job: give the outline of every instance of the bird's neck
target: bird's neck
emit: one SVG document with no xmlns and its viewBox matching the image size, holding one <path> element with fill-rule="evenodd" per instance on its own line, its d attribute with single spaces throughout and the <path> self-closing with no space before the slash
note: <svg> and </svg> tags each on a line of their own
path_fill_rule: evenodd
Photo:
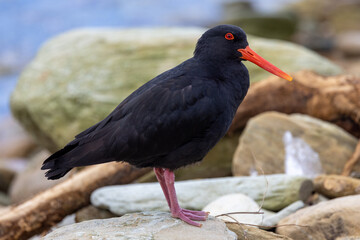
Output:
<svg viewBox="0 0 360 240">
<path fill-rule="evenodd" d="M 240 85 L 246 88 L 250 87 L 249 86 L 249 76 L 248 71 L 244 64 L 240 60 L 232 59 L 226 59 L 219 61 L 219 59 L 207 59 L 209 60 L 198 58 L 194 58 L 204 70 L 208 77 L 223 81 L 229 84 L 234 84 L 233 88 Z"/>
<path fill-rule="evenodd" d="M 202 77 L 214 81 L 218 82 L 219 86 L 225 90 L 227 94 L 234 102 L 234 104 L 240 104 L 247 92 L 249 87 L 249 74 L 247 69 L 244 64 L 240 61 L 228 60 L 221 61 L 217 60 L 209 61 L 194 58 L 193 61 L 196 61 L 198 63 L 193 65 L 199 67 L 203 70 L 198 72 L 197 74 L 202 74 L 201 78 Z"/>
</svg>

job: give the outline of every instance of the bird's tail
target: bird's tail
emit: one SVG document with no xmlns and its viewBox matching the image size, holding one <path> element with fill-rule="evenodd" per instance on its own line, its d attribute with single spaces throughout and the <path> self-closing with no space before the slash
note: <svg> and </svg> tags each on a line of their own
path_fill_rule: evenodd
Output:
<svg viewBox="0 0 360 240">
<path fill-rule="evenodd" d="M 74 167 L 86 166 L 108 162 L 116 160 L 109 157 L 103 144 L 103 140 L 101 138 L 96 140 L 90 139 L 92 140 L 86 139 L 76 138 L 62 149 L 56 152 L 44 161 L 41 170 L 48 170 L 45 175 L 49 179 L 58 179 L 62 177 L 67 173 Z"/>
<path fill-rule="evenodd" d="M 58 179 L 62 177 L 68 173 L 72 168 L 63 164 L 62 163 L 64 159 L 64 155 L 65 155 L 75 148 L 78 144 L 70 145 L 71 144 L 67 145 L 62 149 L 56 152 L 46 159 L 43 164 L 41 168 L 43 170 L 49 170 L 45 173 L 45 177 L 52 180 Z"/>
</svg>

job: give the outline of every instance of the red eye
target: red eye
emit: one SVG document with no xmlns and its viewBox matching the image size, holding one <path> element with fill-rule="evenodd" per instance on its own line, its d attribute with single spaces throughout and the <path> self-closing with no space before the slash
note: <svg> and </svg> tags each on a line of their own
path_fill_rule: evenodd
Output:
<svg viewBox="0 0 360 240">
<path fill-rule="evenodd" d="M 234 38 L 233 34 L 231 33 L 226 33 L 225 36 L 226 39 L 229 40 L 233 40 Z"/>
</svg>

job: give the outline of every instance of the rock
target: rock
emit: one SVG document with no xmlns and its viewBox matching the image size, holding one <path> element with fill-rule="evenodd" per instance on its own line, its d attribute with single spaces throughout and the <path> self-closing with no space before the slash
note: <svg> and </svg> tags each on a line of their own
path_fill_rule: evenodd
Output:
<svg viewBox="0 0 360 240">
<path fill-rule="evenodd" d="M 6 159 L 0 159 L 0 191 L 7 192 L 9 188 L 12 181 L 16 175 L 24 170 L 28 162 L 27 159 L 17 158 L 8 158 Z"/>
<path fill-rule="evenodd" d="M 2 168 L 0 165 L 0 191 L 7 192 L 12 180 L 13 180 L 14 176 L 15 176 L 14 172 L 11 171 L 5 168 Z"/>
<path fill-rule="evenodd" d="M 293 14 L 289 13 L 280 12 L 272 13 L 266 13 L 258 12 L 253 9 L 249 6 L 249 2 L 239 1 L 229 1 L 225 2 L 224 17 L 225 18 L 223 22 L 236 25 L 241 26 L 247 34 L 250 34 L 262 37 L 278 39 L 290 40 L 292 35 L 296 32 L 297 19 Z"/>
<path fill-rule="evenodd" d="M 330 50 L 330 48 L 324 49 L 324 44 L 333 47 L 334 45 L 334 38 L 344 32 L 353 31 L 359 31 L 360 29 L 358 22 L 360 21 L 359 13 L 360 9 L 360 4 L 356 1 L 344 1 L 330 0 L 326 1 L 310 0 L 301 0 L 293 3 L 292 9 L 296 14 L 299 19 L 298 34 L 298 41 L 304 45 L 312 47 L 315 46 L 320 46 L 322 50 Z"/>
<path fill-rule="evenodd" d="M 360 233 L 360 195 L 353 195 L 355 196 L 350 196 L 333 199 L 326 202 L 322 202 L 316 205 L 302 209 L 293 214 L 290 215 L 279 222 L 279 225 L 287 225 L 289 226 L 277 228 L 276 232 L 294 239 L 315 239 L 319 240 L 326 239 L 337 239 L 343 237 L 347 237 L 347 239 L 358 239 L 353 237 L 359 237 Z"/>
<path fill-rule="evenodd" d="M 353 30 L 360 30 L 359 24 L 358 23 L 360 19 L 359 13 L 360 9 L 360 4 L 356 1 L 348 1 L 348 2 L 333 0 L 324 1 L 312 0 L 303 0 L 297 2 L 293 4 L 293 10 L 299 14 L 296 14 L 300 17 L 300 21 L 307 20 L 315 21 L 318 25 L 319 29 L 307 29 L 314 31 L 320 31 L 323 33 L 331 34 L 331 35 Z"/>
<path fill-rule="evenodd" d="M 194 28 L 162 28 L 160 29 L 82 29 L 66 33 L 58 36 L 49 41 L 42 47 L 37 56 L 22 73 L 11 99 L 12 112 L 23 125 L 37 140 L 41 145 L 47 147 L 50 151 L 54 151 L 62 147 L 78 133 L 107 116 L 114 108 L 118 104 L 135 89 L 158 74 L 176 65 L 182 61 L 192 56 L 196 40 L 206 29 Z M 337 74 L 342 70 L 324 58 L 298 45 L 278 40 L 269 40 L 253 37 L 248 37 L 252 48 L 271 62 L 289 72 L 308 69 L 327 75 Z M 247 64 L 253 81 L 259 81 L 270 74 L 252 64 Z"/>
<path fill-rule="evenodd" d="M 11 202 L 9 196 L 3 192 L 0 191 L 0 206 L 5 206 L 10 205 Z"/>
<path fill-rule="evenodd" d="M 243 224 L 240 225 L 236 223 L 234 223 L 228 222 L 230 223 L 226 223 L 226 225 L 229 229 L 230 230 L 237 234 L 239 240 L 279 240 L 277 239 L 286 240 L 291 240 L 291 238 L 270 232 L 259 229 L 255 227 L 243 225 Z"/>
<path fill-rule="evenodd" d="M 33 139 L 29 136 L 14 118 L 10 117 L 4 117 L 6 118 L 1 118 L 0 123 L 0 158 L 19 158 L 27 156 L 30 152 L 34 150 L 36 146 L 36 144 Z"/>
<path fill-rule="evenodd" d="M 360 74 L 360 58 L 358 57 L 353 57 L 349 58 L 340 58 L 334 59 L 335 63 L 342 67 L 347 74 L 351 74 L 357 76 L 359 76 Z"/>
<path fill-rule="evenodd" d="M 345 176 L 335 175 L 320 175 L 314 179 L 314 182 L 315 190 L 321 194 L 329 198 L 343 197 L 344 196 L 360 194 L 360 180 L 358 179 L 353 178 Z"/>
<path fill-rule="evenodd" d="M 37 235 L 35 235 L 28 239 L 29 240 L 42 240 L 44 236 L 46 233 L 54 231 L 54 230 L 68 225 L 76 223 L 75 222 L 75 214 L 71 214 L 71 215 L 66 216 L 63 220 L 51 228 L 51 229 Z"/>
<path fill-rule="evenodd" d="M 76 212 L 75 221 L 77 222 L 81 222 L 94 219 L 103 219 L 115 217 L 117 216 L 106 210 L 97 208 L 91 205 L 88 206 L 81 209 Z"/>
<path fill-rule="evenodd" d="M 0 168 L 5 169 L 8 171 L 12 172 L 15 174 L 19 173 L 25 170 L 26 167 L 29 161 L 29 158 L 0 158 Z"/>
<path fill-rule="evenodd" d="M 301 185 L 308 180 L 303 177 L 280 175 L 268 175 L 270 176 L 248 177 L 238 177 L 218 178 L 198 180 L 176 181 L 175 186 L 180 206 L 190 209 L 200 210 L 212 201 L 224 195 L 234 193 L 241 193 L 245 194 L 257 202 L 262 203 L 264 197 L 263 208 L 270 210 L 277 211 L 300 199 L 299 192 Z M 94 206 L 110 210 L 114 214 L 121 215 L 132 212 L 147 211 L 168 211 L 168 207 L 159 184 L 157 183 L 144 183 L 137 184 L 103 187 L 94 191 L 91 196 L 91 202 Z"/>
<path fill-rule="evenodd" d="M 244 214 L 244 212 L 260 212 L 261 208 L 259 206 L 254 200 L 249 197 L 245 195 L 240 193 L 230 194 L 222 196 L 218 198 L 206 205 L 203 209 L 203 211 L 210 212 L 210 215 L 215 216 L 228 213 L 241 212 L 240 214 L 229 214 L 231 218 L 227 216 L 219 216 L 218 218 L 228 222 L 238 222 L 243 224 L 247 224 L 258 225 L 261 223 L 263 216 L 262 214 Z"/>
<path fill-rule="evenodd" d="M 234 155 L 233 164 L 233 172 L 235 176 L 244 175 L 257 174 L 257 172 L 268 174 L 281 173 L 293 174 L 297 175 L 314 176 L 323 172 L 330 174 L 340 174 L 346 161 L 350 158 L 356 146 L 357 142 L 356 138 L 335 125 L 311 117 L 306 115 L 296 114 L 287 115 L 275 112 L 266 112 L 256 116 L 249 121 L 240 138 L 238 147 Z M 355 166 L 354 171 L 360 171 L 360 164 Z"/>
<path fill-rule="evenodd" d="M 276 66 L 281 67 L 286 72 L 290 73 L 302 70 L 311 70 L 321 75 L 329 76 L 330 75 L 337 75 L 343 72 L 341 68 L 323 57 L 306 48 L 296 44 L 284 41 L 267 39 L 257 37 L 249 36 L 248 41 L 252 49 L 258 53 L 261 56 L 271 62 Z M 250 73 L 251 78 L 251 82 L 256 82 L 264 79 L 270 76 L 269 73 L 260 68 L 254 64 L 248 62 L 244 62 Z M 292 56 L 298 56 L 295 58 Z"/>
<path fill-rule="evenodd" d="M 11 199 L 13 203 L 18 203 L 23 201 L 38 193 L 47 189 L 67 179 L 69 175 L 65 176 L 65 177 L 58 180 L 47 180 L 45 177 L 45 171 L 40 169 L 44 160 L 51 154 L 47 151 L 43 150 L 31 158 L 27 167 L 24 171 L 18 174 L 13 181 L 10 187 L 9 191 Z"/>
<path fill-rule="evenodd" d="M 350 32 L 345 32 L 338 35 L 337 35 L 336 39 L 337 47 L 342 53 L 348 56 L 359 56 L 360 54 L 360 31 L 348 31 Z"/>
<path fill-rule="evenodd" d="M 273 227 L 277 225 L 279 221 L 300 209 L 306 206 L 304 202 L 299 200 L 291 204 L 285 208 L 278 212 L 274 214 L 269 216 L 265 215 L 263 221 L 262 219 L 261 225 L 267 227 Z"/>
<path fill-rule="evenodd" d="M 66 226 L 55 230 L 44 237 L 43 240 L 82 239 L 91 239 L 98 240 L 102 239 L 133 240 L 144 240 L 148 239 L 159 240 L 166 240 L 170 239 L 175 240 L 190 239 L 203 240 L 233 239 L 233 240 L 237 239 L 236 234 L 228 230 L 224 222 L 215 218 L 211 217 L 206 221 L 202 222 L 203 226 L 199 228 L 191 226 L 178 219 L 172 218 L 169 213 L 153 212 L 144 212 L 138 213 L 124 215 L 123 217 L 100 220 L 92 220 Z"/>
</svg>

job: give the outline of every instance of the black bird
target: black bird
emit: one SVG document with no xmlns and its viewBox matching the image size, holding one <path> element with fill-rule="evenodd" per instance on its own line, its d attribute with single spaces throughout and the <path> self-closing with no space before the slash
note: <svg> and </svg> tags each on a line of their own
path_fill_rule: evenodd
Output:
<svg viewBox="0 0 360 240">
<path fill-rule="evenodd" d="M 57 179 L 62 177 L 74 167 L 84 166 L 114 161 L 125 161 L 140 168 L 147 167 L 153 167 L 158 180 L 162 188 L 173 217 L 179 218 L 192 225 L 201 226 L 196 220 L 206 220 L 208 213 L 183 209 L 179 206 L 174 186 L 175 177 L 173 171 L 186 165 L 201 161 L 208 152 L 226 133 L 237 109 L 247 93 L 249 86 L 249 74 L 242 61 L 248 60 L 276 75 L 291 81 L 291 77 L 256 54 L 248 45 L 246 34 L 240 27 L 229 25 L 219 25 L 205 32 L 198 41 L 194 52 L 194 56 L 174 68 L 159 75 L 136 90 L 122 102 L 103 120 L 79 134 L 62 149 L 56 152 L 43 162 L 42 169 L 49 169 L 46 174 L 47 179 Z"/>
</svg>

